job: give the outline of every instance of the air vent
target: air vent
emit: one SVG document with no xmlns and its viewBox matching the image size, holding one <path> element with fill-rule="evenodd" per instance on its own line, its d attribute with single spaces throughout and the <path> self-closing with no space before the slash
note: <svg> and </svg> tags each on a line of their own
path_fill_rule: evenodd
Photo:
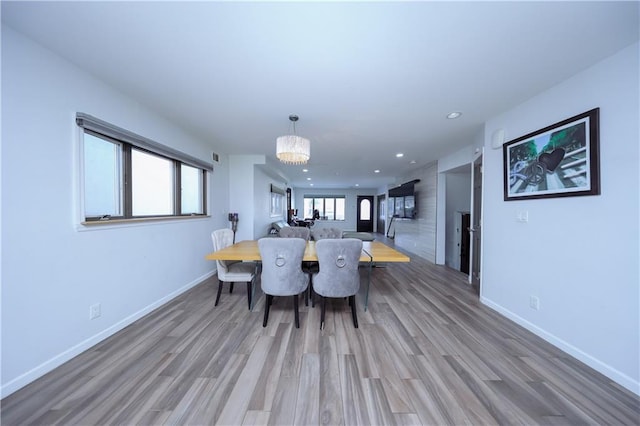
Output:
<svg viewBox="0 0 640 426">
<path fill-rule="evenodd" d="M 217 153 L 213 152 L 212 154 L 212 158 L 214 162 L 219 162 L 219 155 Z"/>
</svg>

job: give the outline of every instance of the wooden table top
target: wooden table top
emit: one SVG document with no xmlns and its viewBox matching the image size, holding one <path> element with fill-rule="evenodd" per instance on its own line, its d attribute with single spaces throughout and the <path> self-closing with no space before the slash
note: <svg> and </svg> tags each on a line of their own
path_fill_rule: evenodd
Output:
<svg viewBox="0 0 640 426">
<path fill-rule="evenodd" d="M 388 246 L 381 242 L 377 241 L 363 241 L 363 250 L 367 252 L 371 257 L 373 262 L 410 262 L 410 258 L 406 255 Z"/>
<path fill-rule="evenodd" d="M 261 261 L 257 240 L 245 240 L 215 252 L 209 253 L 204 257 L 208 260 L 220 260 Z M 363 252 L 360 258 L 360 262 L 409 262 L 410 258 L 394 249 L 378 241 L 365 241 L 363 244 Z M 303 261 L 318 261 L 315 246 L 315 241 L 309 241 L 306 246 L 305 253 L 303 257 Z"/>
</svg>

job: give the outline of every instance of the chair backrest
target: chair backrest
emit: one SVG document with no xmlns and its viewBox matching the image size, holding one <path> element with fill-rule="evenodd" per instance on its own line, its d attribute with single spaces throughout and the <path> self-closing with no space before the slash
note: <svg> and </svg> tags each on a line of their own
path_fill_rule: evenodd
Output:
<svg viewBox="0 0 640 426">
<path fill-rule="evenodd" d="M 229 246 L 233 245 L 234 234 L 232 230 L 228 228 L 224 228 L 216 230 L 211 233 L 214 251 L 220 250 Z M 218 273 L 218 277 L 223 280 L 225 275 L 228 271 L 228 266 L 234 263 L 237 263 L 237 261 L 232 261 L 216 260 Z"/>
<path fill-rule="evenodd" d="M 302 267 L 302 261 L 306 246 L 306 241 L 300 238 L 263 238 L 258 240 L 258 245 L 262 262 L 261 285 L 264 293 L 275 296 L 283 296 L 296 295 L 301 293 L 308 287 L 308 275 L 303 272 Z"/>
<path fill-rule="evenodd" d="M 316 241 L 323 239 L 337 239 L 342 238 L 342 230 L 335 228 L 321 228 L 312 230 L 312 238 Z"/>
<path fill-rule="evenodd" d="M 276 232 L 278 232 L 282 229 L 286 227 L 287 227 L 291 226 L 284 221 L 282 220 L 275 222 L 272 223 L 272 229 L 276 230 Z"/>
<path fill-rule="evenodd" d="M 358 269 L 363 243 L 358 239 L 349 238 L 345 239 L 324 239 L 316 242 L 315 245 L 319 266 L 319 273 L 313 276 L 313 287 L 315 292 L 324 297 L 345 297 L 354 295 L 358 292 L 360 284 L 360 277 Z"/>
<path fill-rule="evenodd" d="M 278 234 L 280 237 L 287 238 L 300 238 L 306 241 L 310 240 L 310 229 L 306 227 L 292 226 L 281 228 Z"/>
</svg>

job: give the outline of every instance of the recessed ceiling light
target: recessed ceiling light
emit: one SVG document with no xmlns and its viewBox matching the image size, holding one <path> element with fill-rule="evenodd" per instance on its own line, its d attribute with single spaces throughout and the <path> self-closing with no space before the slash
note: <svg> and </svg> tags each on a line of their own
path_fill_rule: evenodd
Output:
<svg viewBox="0 0 640 426">
<path fill-rule="evenodd" d="M 449 119 L 454 119 L 458 118 L 463 114 L 460 112 L 452 112 L 445 116 Z"/>
<path fill-rule="evenodd" d="M 381 170 L 378 169 L 374 170 L 374 173 L 380 173 L 380 171 Z"/>
<path fill-rule="evenodd" d="M 305 179 L 309 181 L 313 178 L 308 177 Z"/>
<path fill-rule="evenodd" d="M 310 183 L 310 186 L 314 186 L 314 184 L 312 183 Z"/>
<path fill-rule="evenodd" d="M 398 158 L 400 158 L 404 156 L 404 154 L 402 153 L 397 153 L 396 156 Z"/>
<path fill-rule="evenodd" d="M 416 164 L 416 161 L 414 160 L 412 160 L 408 163 L 411 164 Z"/>
<path fill-rule="evenodd" d="M 302 169 L 303 172 L 306 173 L 308 172 L 308 169 Z"/>
<path fill-rule="evenodd" d="M 359 187 L 359 184 L 356 183 L 355 186 L 358 187 Z"/>
</svg>

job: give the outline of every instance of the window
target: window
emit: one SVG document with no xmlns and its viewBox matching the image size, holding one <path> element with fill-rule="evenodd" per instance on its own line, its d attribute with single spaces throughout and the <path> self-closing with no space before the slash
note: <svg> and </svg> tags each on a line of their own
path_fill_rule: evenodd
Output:
<svg viewBox="0 0 640 426">
<path fill-rule="evenodd" d="M 181 205 L 183 214 L 205 214 L 204 203 L 204 175 L 201 169 L 183 164 L 181 166 Z"/>
<path fill-rule="evenodd" d="M 174 165 L 171 160 L 141 151 L 137 149 L 131 149 L 131 164 L 132 210 L 132 216 L 156 216 L 171 215 L 173 211 L 174 187 L 173 171 Z"/>
<path fill-rule="evenodd" d="M 303 203 L 304 213 L 304 218 L 312 218 L 314 215 L 314 210 L 318 210 L 320 219 L 325 220 L 345 220 L 345 200 L 344 196 L 317 196 L 305 195 Z"/>
<path fill-rule="evenodd" d="M 360 215 L 359 220 L 362 221 L 370 221 L 371 219 L 371 203 L 369 199 L 362 199 L 360 202 Z"/>
<path fill-rule="evenodd" d="M 122 198 L 121 194 L 122 168 L 121 144 L 116 143 L 85 133 L 84 138 L 84 188 L 85 216 L 122 216 Z"/>
<path fill-rule="evenodd" d="M 121 219 L 155 218 L 206 215 L 206 184 L 207 171 L 212 170 L 211 166 L 201 161 L 87 115 L 79 113 L 76 120 L 82 131 L 84 203 L 83 212 L 85 222 Z"/>
</svg>

